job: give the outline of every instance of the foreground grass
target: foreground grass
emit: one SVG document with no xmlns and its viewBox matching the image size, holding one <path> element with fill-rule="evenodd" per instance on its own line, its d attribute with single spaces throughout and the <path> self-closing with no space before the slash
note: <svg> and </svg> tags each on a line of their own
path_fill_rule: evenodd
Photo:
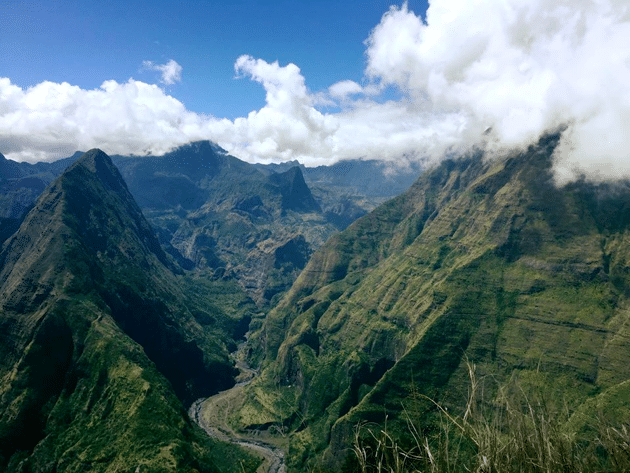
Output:
<svg viewBox="0 0 630 473">
<path fill-rule="evenodd" d="M 353 446 L 354 458 L 345 469 L 350 472 L 372 473 L 461 472 L 494 473 L 514 472 L 527 473 L 605 472 L 630 473 L 630 425 L 615 425 L 614 419 L 605 419 L 596 414 L 576 432 L 566 428 L 570 416 L 567 410 L 552 409 L 543 396 L 529 396 L 516 384 L 500 390 L 488 415 L 488 409 L 482 409 L 478 383 L 472 364 L 469 368 L 470 391 L 466 409 L 457 416 L 435 403 L 441 418 L 440 427 L 434 431 L 424 429 L 408 417 L 408 430 L 411 441 L 404 446 L 386 428 L 365 424 L 357 427 Z"/>
</svg>

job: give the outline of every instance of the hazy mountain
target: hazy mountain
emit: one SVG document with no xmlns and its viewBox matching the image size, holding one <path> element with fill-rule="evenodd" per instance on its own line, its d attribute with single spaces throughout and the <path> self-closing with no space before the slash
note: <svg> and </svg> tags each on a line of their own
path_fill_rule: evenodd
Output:
<svg viewBox="0 0 630 473">
<path fill-rule="evenodd" d="M 422 172 L 422 166 L 419 162 L 409 161 L 395 163 L 373 160 L 345 160 L 329 166 L 319 166 L 306 169 L 306 176 L 308 183 L 315 187 L 335 188 L 362 194 L 372 198 L 392 198 L 408 190 Z"/>
<path fill-rule="evenodd" d="M 200 396 L 208 395 L 232 385 L 235 371 L 227 354 L 245 330 L 254 306 L 238 289 L 227 284 L 212 285 L 186 277 L 165 254 L 116 168 L 105 154 L 95 149 L 82 156 L 44 191 L 15 234 L 4 243 L 0 255 L 0 469 L 7 471 L 216 471 L 220 468 L 237 468 L 228 458 L 243 454 L 235 447 L 212 444 L 189 420 L 183 406 Z"/>
<path fill-rule="evenodd" d="M 120 170 L 133 196 L 156 231 L 163 248 L 184 268 L 205 271 L 207 276 L 234 279 L 261 305 L 265 305 L 290 286 L 312 252 L 318 248 L 331 236 L 374 208 L 388 197 L 395 196 L 410 186 L 420 169 L 393 167 L 377 161 L 350 161 L 309 169 L 295 162 L 272 165 L 254 165 L 240 161 L 212 142 L 202 141 L 180 147 L 162 156 L 113 156 L 112 160 Z M 71 157 L 51 163 L 17 163 L 0 157 L 0 243 L 14 233 L 27 212 L 47 185 L 81 155 L 77 153 Z"/>
<path fill-rule="evenodd" d="M 307 167 L 296 161 L 273 164 L 255 164 L 256 168 L 267 174 L 285 172 L 292 167 L 299 166 L 303 172 L 305 180 L 318 203 L 331 221 L 336 223 L 340 229 L 344 229 L 355 220 L 385 201 L 406 191 L 417 179 L 423 169 L 422 164 L 414 161 L 386 162 L 382 161 L 353 159 L 343 161 L 327 166 Z"/>
<path fill-rule="evenodd" d="M 404 194 L 384 204 L 331 239 L 314 255 L 289 292 L 276 305 L 255 337 L 265 371 L 250 387 L 233 419 L 243 428 L 281 427 L 291 433 L 290 462 L 299 471 L 310 459 L 339 472 L 353 437 L 355 426 L 361 422 L 387 422 L 389 431 L 396 436 L 408 432 L 406 415 L 429 430 L 438 410 L 428 397 L 455 411 L 463 407 L 469 387 L 467 363 L 475 364 L 488 404 L 506 380 L 517 377 L 523 390 L 545 391 L 549 403 L 576 415 L 577 426 L 585 405 L 598 405 L 598 413 L 620 422 L 630 421 L 630 354 L 629 273 L 630 186 L 626 183 L 594 184 L 579 181 L 556 189 L 551 174 L 552 156 L 560 135 L 552 134 L 523 152 L 488 161 L 481 152 L 446 161 L 424 175 Z"/>
<path fill-rule="evenodd" d="M 171 252 L 185 268 L 203 270 L 207 276 L 234 279 L 260 304 L 265 305 L 277 294 L 287 289 L 303 268 L 311 253 L 330 237 L 366 211 L 340 201 L 334 209 L 323 210 L 306 183 L 300 166 L 292 166 L 281 172 L 261 172 L 257 167 L 229 155 L 219 147 L 207 141 L 202 141 L 183 146 L 163 156 L 138 158 L 130 157 L 114 157 L 133 195 L 154 227 L 158 229 L 161 242 L 177 250 Z"/>
<path fill-rule="evenodd" d="M 373 198 L 392 198 L 407 190 L 417 179 L 423 169 L 421 163 L 403 159 L 399 162 L 387 162 L 383 161 L 354 159 L 341 161 L 331 165 L 322 165 L 314 167 L 307 167 L 296 161 L 292 161 L 275 164 L 255 164 L 256 168 L 266 173 L 278 173 L 285 172 L 296 165 L 300 167 L 310 187 L 317 187 L 334 188 L 343 192 Z"/>
</svg>

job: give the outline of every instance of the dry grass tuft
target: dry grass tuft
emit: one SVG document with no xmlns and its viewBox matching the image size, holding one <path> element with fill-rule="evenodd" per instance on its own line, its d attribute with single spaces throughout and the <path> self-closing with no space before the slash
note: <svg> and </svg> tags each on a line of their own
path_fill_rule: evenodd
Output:
<svg viewBox="0 0 630 473">
<path fill-rule="evenodd" d="M 470 387 L 468 400 L 462 415 L 454 415 L 430 399 L 440 412 L 442 421 L 437 433 L 424 435 L 420 426 L 408 417 L 408 432 L 412 442 L 411 448 L 405 448 L 388 432 L 387 424 L 383 427 L 364 424 L 357 427 L 353 449 L 355 458 L 354 471 L 362 473 L 439 473 L 464 472 L 487 473 L 532 473 L 605 472 L 630 473 L 630 425 L 613 426 L 609 421 L 599 418 L 592 423 L 597 428 L 589 434 L 569 432 L 564 428 L 570 413 L 553 411 L 542 397 L 529 397 L 516 385 L 500 390 L 489 415 L 488 409 L 482 410 L 478 392 L 479 385 L 473 365 L 469 364 Z"/>
</svg>

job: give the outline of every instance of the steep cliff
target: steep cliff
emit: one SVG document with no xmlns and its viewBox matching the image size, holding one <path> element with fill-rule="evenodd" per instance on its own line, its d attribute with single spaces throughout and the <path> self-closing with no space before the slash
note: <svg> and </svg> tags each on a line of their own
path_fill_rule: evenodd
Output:
<svg viewBox="0 0 630 473">
<path fill-rule="evenodd" d="M 576 182 L 557 189 L 552 180 L 553 153 L 560 135 L 550 133 L 529 149 L 500 158 L 485 159 L 481 152 L 445 161 L 421 177 L 408 192 L 386 203 L 333 238 L 314 255 L 289 292 L 272 311 L 255 338 L 265 368 L 260 379 L 249 387 L 248 395 L 235 420 L 242 428 L 278 426 L 292 431 L 291 462 L 297 470 L 313 459 L 334 470 L 340 468 L 358 422 L 386 422 L 393 433 L 404 435 L 408 414 L 429 429 L 437 411 L 429 398 L 453 410 L 463 406 L 468 390 L 467 363 L 476 364 L 479 378 L 488 380 L 486 395 L 490 404 L 497 387 L 516 375 L 524 389 L 548 389 L 551 398 L 573 413 L 587 399 L 597 395 L 603 414 L 611 404 L 618 407 L 617 420 L 630 417 L 629 393 L 630 366 L 624 361 L 630 353 L 628 267 L 629 260 L 630 188 L 626 182 L 599 184 Z"/>
</svg>

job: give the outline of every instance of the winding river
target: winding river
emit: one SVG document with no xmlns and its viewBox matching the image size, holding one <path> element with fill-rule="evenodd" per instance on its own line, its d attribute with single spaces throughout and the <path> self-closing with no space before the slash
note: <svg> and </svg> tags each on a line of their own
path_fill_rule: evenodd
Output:
<svg viewBox="0 0 630 473">
<path fill-rule="evenodd" d="M 234 355 L 236 367 L 240 370 L 240 375 L 236 378 L 239 382 L 233 387 L 208 398 L 200 398 L 192 404 L 189 410 L 189 416 L 211 437 L 218 440 L 235 444 L 250 450 L 255 454 L 262 457 L 263 461 L 256 473 L 286 473 L 285 453 L 278 447 L 252 437 L 235 432 L 229 425 L 228 418 L 231 408 L 244 394 L 244 389 L 256 376 L 257 372 L 248 367 L 244 362 L 243 351 L 246 343 L 242 343 Z"/>
</svg>

